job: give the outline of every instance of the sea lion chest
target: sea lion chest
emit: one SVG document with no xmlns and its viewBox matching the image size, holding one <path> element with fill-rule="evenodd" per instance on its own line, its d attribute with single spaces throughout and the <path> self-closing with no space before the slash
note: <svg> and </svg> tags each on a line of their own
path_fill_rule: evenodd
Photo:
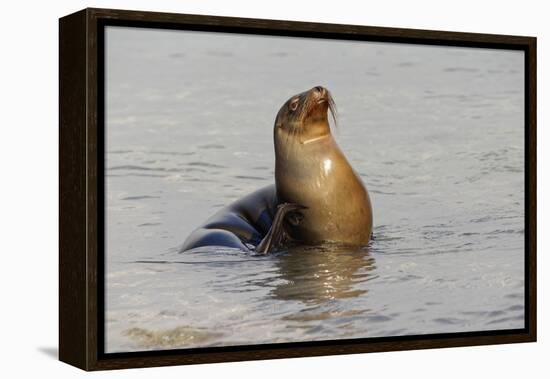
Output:
<svg viewBox="0 0 550 379">
<path fill-rule="evenodd" d="M 276 185 L 279 201 L 300 204 L 308 208 L 302 212 L 304 217 L 299 224 L 291 228 L 292 237 L 303 243 L 310 244 L 333 242 L 354 245 L 363 245 L 369 242 L 372 226 L 372 211 L 368 193 L 364 185 L 347 160 L 331 135 L 308 143 L 298 142 L 277 151 L 276 158 Z"/>
</svg>

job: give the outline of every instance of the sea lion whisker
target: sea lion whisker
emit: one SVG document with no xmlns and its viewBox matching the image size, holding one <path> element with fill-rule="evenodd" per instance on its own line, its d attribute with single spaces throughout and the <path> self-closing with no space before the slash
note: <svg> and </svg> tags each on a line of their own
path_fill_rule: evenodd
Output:
<svg viewBox="0 0 550 379">
<path fill-rule="evenodd" d="M 328 93 L 327 91 L 328 103 L 328 108 L 330 112 L 334 125 L 337 130 L 339 129 L 337 108 L 333 98 L 329 91 Z"/>
</svg>

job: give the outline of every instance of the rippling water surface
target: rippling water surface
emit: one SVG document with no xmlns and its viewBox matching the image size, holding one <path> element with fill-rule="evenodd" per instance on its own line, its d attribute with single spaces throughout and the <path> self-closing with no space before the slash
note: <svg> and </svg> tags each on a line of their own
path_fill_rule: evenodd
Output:
<svg viewBox="0 0 550 379">
<path fill-rule="evenodd" d="M 524 240 L 523 53 L 512 51 L 213 34 L 109 27 L 106 40 L 106 352 L 161 349 L 522 328 L 524 324 Z M 374 239 L 367 248 L 352 251 L 332 246 L 295 249 L 261 257 L 229 249 L 203 249 L 181 254 L 177 248 L 191 231 L 218 209 L 273 180 L 272 125 L 279 108 L 288 97 L 318 84 L 332 91 L 340 116 L 336 139 L 369 189 L 374 210 Z"/>
</svg>

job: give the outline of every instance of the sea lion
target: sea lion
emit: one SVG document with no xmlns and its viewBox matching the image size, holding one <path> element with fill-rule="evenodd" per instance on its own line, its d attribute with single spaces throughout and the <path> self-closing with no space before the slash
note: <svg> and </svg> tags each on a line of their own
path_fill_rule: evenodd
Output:
<svg viewBox="0 0 550 379">
<path fill-rule="evenodd" d="M 310 90 L 291 97 L 280 109 L 276 117 L 274 128 L 275 162 L 275 184 L 261 189 L 220 210 L 187 238 L 182 247 L 182 251 L 204 246 L 223 246 L 265 253 L 281 249 L 292 244 L 315 245 L 329 242 L 348 246 L 365 246 L 369 241 L 372 229 L 372 209 L 367 189 L 349 163 L 332 136 L 328 116 L 329 110 L 336 121 L 335 106 L 330 91 L 318 85 Z"/>
</svg>

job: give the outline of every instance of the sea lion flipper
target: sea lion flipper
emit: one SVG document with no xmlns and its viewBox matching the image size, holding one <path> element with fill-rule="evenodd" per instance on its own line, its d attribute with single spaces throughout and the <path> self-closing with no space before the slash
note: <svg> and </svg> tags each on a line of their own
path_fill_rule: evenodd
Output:
<svg viewBox="0 0 550 379">
<path fill-rule="evenodd" d="M 288 217 L 288 221 L 292 224 L 300 223 L 299 222 L 303 216 L 300 215 L 295 212 L 302 209 L 306 209 L 306 207 L 295 203 L 283 203 L 278 205 L 277 210 L 270 229 L 266 235 L 258 245 L 256 248 L 256 252 L 262 254 L 267 254 L 281 247 L 284 243 L 288 241 L 289 237 L 285 227 L 284 219 Z"/>
</svg>

